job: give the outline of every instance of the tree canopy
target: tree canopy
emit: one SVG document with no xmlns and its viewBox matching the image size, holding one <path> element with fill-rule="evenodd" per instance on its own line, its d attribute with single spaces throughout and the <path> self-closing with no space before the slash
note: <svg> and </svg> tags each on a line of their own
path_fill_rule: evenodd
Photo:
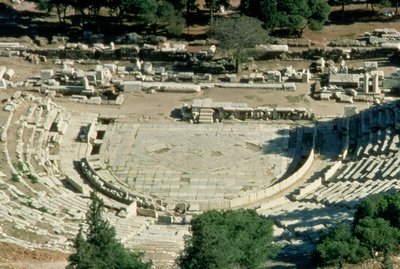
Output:
<svg viewBox="0 0 400 269">
<path fill-rule="evenodd" d="M 341 264 L 345 262 L 356 263 L 364 260 L 367 258 L 378 258 L 375 253 L 383 254 L 383 261 L 386 266 L 390 265 L 389 254 L 397 249 L 400 243 L 400 193 L 394 193 L 396 194 L 374 195 L 360 203 L 356 211 L 352 225 L 346 224 L 340 224 L 335 227 L 328 230 L 326 234 L 322 237 L 316 248 L 316 253 L 323 263 L 328 264 Z"/>
<path fill-rule="evenodd" d="M 36 0 L 38 9 L 49 11 L 56 9 L 59 20 L 62 24 L 66 22 L 67 10 L 69 8 L 73 9 L 80 18 L 83 24 L 89 22 L 98 23 L 101 8 L 108 10 L 109 15 L 114 16 L 121 22 L 125 19 L 140 24 L 153 26 L 156 25 L 160 28 L 163 27 L 169 34 L 180 35 L 185 24 L 185 20 L 183 15 L 183 11 L 192 12 L 194 4 L 193 0 L 181 0 L 177 1 L 171 0 L 102 0 L 85 0 L 81 1 L 73 0 Z"/>
<path fill-rule="evenodd" d="M 81 226 L 78 234 L 75 239 L 74 245 L 77 251 L 69 257 L 69 264 L 66 269 L 151 269 L 151 262 L 143 262 L 141 259 L 142 254 L 137 252 L 126 250 L 116 238 L 115 230 L 102 215 L 104 208 L 104 202 L 93 192 L 91 195 L 91 204 L 87 213 L 86 222 L 88 224 L 88 228 L 85 234 Z"/>
<path fill-rule="evenodd" d="M 256 17 L 262 21 L 267 29 L 274 30 L 278 28 L 284 28 L 289 30 L 291 34 L 296 34 L 301 36 L 303 31 L 307 27 L 312 30 L 320 30 L 325 22 L 327 21 L 330 12 L 330 8 L 328 4 L 325 0 L 242 0 L 240 6 L 241 11 L 246 15 Z"/>
<path fill-rule="evenodd" d="M 248 49 L 254 48 L 257 45 L 268 43 L 270 39 L 267 33 L 262 26 L 262 22 L 255 18 L 244 16 L 239 17 L 217 19 L 214 24 L 211 25 L 209 31 L 209 36 L 215 39 L 219 42 L 219 46 L 223 49 L 229 50 L 233 53 L 233 57 L 236 61 L 236 68 L 239 69 L 240 64 L 247 58 L 251 56 L 254 51 Z"/>
<path fill-rule="evenodd" d="M 253 268 L 257 268 L 276 253 L 276 247 L 272 245 L 272 222 L 264 217 L 259 215 L 253 210 L 242 210 L 232 210 L 221 212 L 215 210 L 206 212 L 194 218 L 191 224 L 192 236 L 185 238 L 185 248 L 176 261 L 181 269 L 206 269 Z"/>
<path fill-rule="evenodd" d="M 252 48 L 256 45 L 262 44 L 268 42 L 269 38 L 267 33 L 262 27 L 262 22 L 254 18 L 245 16 L 241 16 L 236 18 L 227 18 L 217 19 L 214 24 L 210 27 L 209 32 L 209 36 L 219 41 L 219 47 L 226 49 L 241 49 Z"/>
<path fill-rule="evenodd" d="M 364 247 L 360 245 L 360 242 L 357 238 L 353 237 L 350 225 L 343 223 L 334 228 L 330 228 L 326 234 L 321 240 L 316 249 L 319 256 L 325 263 L 330 264 L 336 264 L 343 265 L 344 262 L 348 262 L 355 263 L 359 262 L 368 255 L 368 250 Z"/>
</svg>

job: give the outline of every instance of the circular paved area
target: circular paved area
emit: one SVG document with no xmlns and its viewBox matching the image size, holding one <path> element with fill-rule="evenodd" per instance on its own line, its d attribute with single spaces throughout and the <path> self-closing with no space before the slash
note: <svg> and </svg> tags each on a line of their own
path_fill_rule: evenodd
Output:
<svg viewBox="0 0 400 269">
<path fill-rule="evenodd" d="M 119 178 L 137 190 L 155 195 L 159 197 L 183 200 L 203 200 L 234 197 L 238 192 L 266 187 L 285 173 L 292 160 L 293 150 L 289 148 L 290 126 L 281 124 L 224 124 L 202 125 L 178 124 L 171 125 L 155 124 L 137 124 L 115 123 L 108 126 L 100 152 L 102 159 Z"/>
</svg>

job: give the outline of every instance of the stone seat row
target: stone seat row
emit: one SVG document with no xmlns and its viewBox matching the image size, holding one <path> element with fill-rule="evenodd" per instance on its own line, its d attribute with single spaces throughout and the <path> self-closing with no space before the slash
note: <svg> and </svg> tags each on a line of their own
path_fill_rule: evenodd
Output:
<svg viewBox="0 0 400 269">
<path fill-rule="evenodd" d="M 385 104 L 386 105 L 377 106 L 367 110 L 360 112 L 359 117 L 361 126 L 360 131 L 363 133 L 368 133 L 375 129 L 381 129 L 390 127 L 395 125 L 395 112 L 398 108 L 391 105 Z"/>
<path fill-rule="evenodd" d="M 61 135 L 66 132 L 68 125 L 67 118 L 68 120 L 68 115 L 61 107 L 55 106 L 53 103 L 45 102 L 39 106 L 35 104 L 29 107 L 28 111 L 26 116 L 22 115 L 19 121 L 20 125 L 17 131 L 17 147 L 16 145 L 17 159 L 22 163 L 26 163 L 30 171 L 34 169 L 30 163 L 30 154 L 35 153 L 35 159 L 38 163 L 46 172 L 51 174 L 58 173 L 58 168 L 54 159 L 58 158 L 51 157 L 49 153 L 49 147 L 61 141 Z M 24 129 L 31 129 L 31 135 L 24 136 Z M 35 135 L 38 131 L 40 134 L 35 144 Z M 25 144 L 25 152 L 23 152 L 24 146 Z M 46 115 L 42 115 L 44 111 Z M 44 106 L 48 109 L 43 109 Z"/>
<path fill-rule="evenodd" d="M 399 135 L 392 129 L 383 129 L 376 132 L 372 132 L 368 134 L 364 135 L 357 140 L 357 145 L 354 151 L 355 154 L 352 157 L 352 159 L 356 159 L 363 156 L 376 155 L 385 155 L 399 151 L 398 150 Z"/>
<path fill-rule="evenodd" d="M 8 221 L 13 223 L 14 229 L 18 229 L 22 230 L 36 234 L 40 236 L 44 236 L 52 238 L 57 241 L 61 239 L 62 236 L 57 235 L 57 232 L 61 224 L 57 218 L 50 214 L 46 212 L 38 210 L 32 210 L 32 208 L 24 205 L 19 204 L 16 202 L 12 202 L 6 206 L 1 204 L 0 208 L 0 215 L 2 220 Z M 40 228 L 38 227 L 48 227 L 48 229 Z M 70 233 L 72 237 L 76 233 Z M 39 225 L 39 223 L 40 223 L 45 225 Z"/>
<path fill-rule="evenodd" d="M 320 237 L 325 228 L 334 225 L 338 222 L 351 222 L 355 210 L 337 205 L 325 205 L 308 201 L 296 201 L 289 204 L 282 203 L 277 210 L 273 208 L 266 210 L 258 211 L 272 220 L 276 226 L 274 229 L 274 241 L 278 244 L 285 246 L 292 246 L 298 245 L 299 246 L 294 248 L 301 253 L 305 253 L 307 246 L 314 246 Z M 286 247 L 283 251 L 287 251 Z"/>
<path fill-rule="evenodd" d="M 400 108 L 395 104 L 383 104 L 378 106 L 368 109 L 348 118 L 349 123 L 345 137 L 348 136 L 350 140 L 349 143 L 352 147 L 354 153 L 352 157 L 353 159 L 364 155 L 373 154 L 384 154 L 390 151 L 397 151 L 397 146 L 398 140 L 397 136 L 400 125 Z"/>
<path fill-rule="evenodd" d="M 364 181 L 368 179 L 392 179 L 397 178 L 400 171 L 400 158 L 397 154 L 389 157 L 380 157 L 370 156 L 367 158 L 365 157 L 360 160 L 356 161 L 351 161 L 343 165 L 339 173 L 335 179 L 338 180 L 351 180 Z"/>
<path fill-rule="evenodd" d="M 323 186 L 315 192 L 304 197 L 301 201 L 307 201 L 329 205 L 341 204 L 344 206 L 351 208 L 355 207 L 359 201 L 367 197 L 372 194 L 388 192 L 394 191 L 400 188 L 399 184 L 399 180 L 366 180 L 365 182 L 351 181 L 347 181 L 346 183 L 340 182 L 332 182 L 328 184 Z"/>
<path fill-rule="evenodd" d="M 144 229 L 150 225 L 150 222 L 148 218 L 139 218 L 135 217 L 123 218 L 117 218 L 114 216 L 110 214 L 106 214 L 106 218 L 110 220 L 110 224 L 114 226 L 116 229 L 116 237 L 123 243 L 125 243 L 139 233 Z"/>
</svg>

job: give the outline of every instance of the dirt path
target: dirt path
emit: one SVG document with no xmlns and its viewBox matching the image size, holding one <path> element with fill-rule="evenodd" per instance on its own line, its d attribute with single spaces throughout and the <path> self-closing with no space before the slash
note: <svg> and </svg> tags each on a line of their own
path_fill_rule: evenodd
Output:
<svg viewBox="0 0 400 269">
<path fill-rule="evenodd" d="M 3 269 L 60 269 L 64 268 L 67 264 L 67 259 L 68 255 L 66 254 L 48 250 L 40 249 L 28 249 L 8 243 L 0 243 L 0 268 Z"/>
</svg>

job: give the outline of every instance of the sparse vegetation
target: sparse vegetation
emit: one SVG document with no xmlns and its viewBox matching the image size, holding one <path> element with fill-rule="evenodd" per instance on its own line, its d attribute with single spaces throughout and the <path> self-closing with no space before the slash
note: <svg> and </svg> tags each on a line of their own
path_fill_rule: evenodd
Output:
<svg viewBox="0 0 400 269">
<path fill-rule="evenodd" d="M 29 175 L 28 173 L 28 178 L 30 179 L 32 184 L 35 184 L 39 182 L 39 178 L 35 175 L 31 173 Z"/>
<path fill-rule="evenodd" d="M 245 95 L 244 98 L 251 100 L 256 100 L 257 102 L 261 102 L 264 100 L 260 97 L 255 95 Z"/>
<path fill-rule="evenodd" d="M 17 174 L 12 174 L 11 179 L 13 182 L 19 182 L 20 180 L 20 176 Z"/>
<path fill-rule="evenodd" d="M 308 100 L 306 98 L 305 94 L 301 94 L 299 95 L 293 96 L 291 95 L 285 96 L 285 99 L 290 103 L 298 103 L 303 102 L 301 103 L 308 102 Z"/>
<path fill-rule="evenodd" d="M 19 171 L 24 172 L 25 166 L 24 162 L 20 161 L 16 163 L 15 166 Z"/>
<path fill-rule="evenodd" d="M 44 213 L 48 213 L 48 209 L 47 208 L 43 206 L 43 207 L 38 208 L 38 210 Z"/>
</svg>

